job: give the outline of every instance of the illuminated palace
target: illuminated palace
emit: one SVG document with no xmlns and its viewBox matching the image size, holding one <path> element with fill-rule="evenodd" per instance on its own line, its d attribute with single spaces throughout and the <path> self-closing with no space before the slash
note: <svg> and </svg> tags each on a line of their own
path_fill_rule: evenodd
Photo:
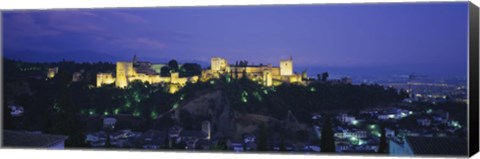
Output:
<svg viewBox="0 0 480 159">
<path fill-rule="evenodd" d="M 246 75 L 248 79 L 255 81 L 265 86 L 273 86 L 278 85 L 284 82 L 303 84 L 302 78 L 302 74 L 295 74 L 293 71 L 293 62 L 292 58 L 280 61 L 280 67 L 273 67 L 271 64 L 267 65 L 257 65 L 253 66 L 244 64 L 245 65 L 229 65 L 226 59 L 219 57 L 215 57 L 211 58 L 211 68 L 203 70 L 201 76 L 180 77 L 178 72 L 172 72 L 169 77 L 164 77 L 160 76 L 161 68 L 167 65 L 165 64 L 154 64 L 149 62 L 137 60 L 136 55 L 131 62 L 116 62 L 116 72 L 114 78 L 113 73 L 97 73 L 97 87 L 101 87 L 103 85 L 115 84 L 116 87 L 121 88 L 127 87 L 129 83 L 136 80 L 152 84 L 168 84 L 170 93 L 174 93 L 187 84 L 187 82 L 195 83 L 199 80 L 203 81 L 207 81 L 213 78 L 219 78 L 223 75 L 229 75 L 234 77 L 241 78 Z"/>
<path fill-rule="evenodd" d="M 293 62 L 292 58 L 280 61 L 280 67 L 273 67 L 271 64 L 267 65 L 251 65 L 247 66 L 246 64 L 242 65 L 234 64 L 236 65 L 229 65 L 226 59 L 219 57 L 213 57 L 211 60 L 211 69 L 202 71 L 202 81 L 213 77 L 216 78 L 220 77 L 220 75 L 230 74 L 234 77 L 242 78 L 245 74 L 249 80 L 255 81 L 266 86 L 279 85 L 283 82 L 294 83 L 302 84 L 302 74 L 295 74 L 293 71 Z"/>
</svg>

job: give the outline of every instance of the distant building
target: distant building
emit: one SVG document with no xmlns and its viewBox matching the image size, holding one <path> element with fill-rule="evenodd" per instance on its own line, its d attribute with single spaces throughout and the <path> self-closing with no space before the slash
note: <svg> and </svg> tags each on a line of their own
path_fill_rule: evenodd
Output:
<svg viewBox="0 0 480 159">
<path fill-rule="evenodd" d="M 166 132 L 162 131 L 150 130 L 146 132 L 141 136 L 140 137 L 138 141 L 141 147 L 145 149 L 159 149 L 167 146 L 166 140 L 167 134 L 166 136 Z"/>
<path fill-rule="evenodd" d="M 97 81 L 96 86 L 99 87 L 100 87 L 104 85 L 114 84 L 115 82 L 115 77 L 113 77 L 112 73 L 99 73 L 97 74 L 96 83 Z"/>
<path fill-rule="evenodd" d="M 185 77 L 180 77 L 178 72 L 172 72 L 169 77 L 164 77 L 160 76 L 160 72 L 162 67 L 167 66 L 164 64 L 153 64 L 149 62 L 141 61 L 137 60 L 136 55 L 131 62 L 116 62 L 116 72 L 114 78 L 111 73 L 97 73 L 97 87 L 101 87 L 102 85 L 115 83 L 115 86 L 119 88 L 126 88 L 130 82 L 137 81 L 145 82 L 150 84 L 167 83 L 169 84 L 169 93 L 175 93 L 180 88 L 184 86 L 188 82 L 194 83 L 198 81 L 199 76 Z"/>
<path fill-rule="evenodd" d="M 115 118 L 108 117 L 104 119 L 103 123 L 103 127 L 107 129 L 114 129 L 115 125 L 117 121 Z"/>
<path fill-rule="evenodd" d="M 291 56 L 289 59 L 281 60 L 280 63 L 280 75 L 283 76 L 289 76 L 293 75 L 293 61 Z"/>
<path fill-rule="evenodd" d="M 10 109 L 10 113 L 12 117 L 18 117 L 22 116 L 24 112 L 24 108 L 22 106 L 16 105 L 9 105 L 8 108 Z"/>
<path fill-rule="evenodd" d="M 445 156 L 468 156 L 467 139 L 465 138 L 441 137 L 406 137 L 403 141 L 397 140 L 389 140 L 389 151 L 390 155 L 395 156 L 416 156 L 423 155 L 430 156 L 428 155 Z"/>
<path fill-rule="evenodd" d="M 196 149 L 198 144 L 196 143 L 199 141 L 207 139 L 207 134 L 202 131 L 182 131 L 180 134 L 181 141 L 187 144 L 185 149 Z"/>
<path fill-rule="evenodd" d="M 82 78 L 82 76 L 84 72 L 84 70 L 80 70 L 79 72 L 74 72 L 72 76 L 72 80 L 73 82 L 77 82 L 81 80 Z"/>
<path fill-rule="evenodd" d="M 174 126 L 168 129 L 168 134 L 170 138 L 176 138 L 180 137 L 180 133 L 181 133 L 183 129 L 179 126 L 178 125 L 174 125 Z"/>
<path fill-rule="evenodd" d="M 67 138 L 68 140 L 68 136 L 59 135 L 45 134 L 41 133 L 25 132 L 18 131 L 4 130 L 3 133 L 3 147 L 20 148 L 36 148 L 59 149 L 64 149 L 64 143 Z"/>
<path fill-rule="evenodd" d="M 255 135 L 251 134 L 245 134 L 244 136 L 243 134 L 243 139 L 244 143 L 248 143 L 255 142 L 256 138 Z"/>
<path fill-rule="evenodd" d="M 52 68 L 48 68 L 47 77 L 50 78 L 54 78 L 55 76 L 58 72 L 58 67 L 54 67 Z"/>
<path fill-rule="evenodd" d="M 85 138 L 85 142 L 90 144 L 91 146 L 96 147 L 104 146 L 105 144 L 106 136 L 106 132 L 102 131 L 98 132 L 90 133 L 87 133 Z"/>
<path fill-rule="evenodd" d="M 339 121 L 343 123 L 350 124 L 355 121 L 356 121 L 356 118 L 353 116 L 349 116 L 349 115 L 345 113 L 342 113 L 340 114 L 336 117 Z"/>
<path fill-rule="evenodd" d="M 395 130 L 387 128 L 385 128 L 385 135 L 386 137 L 391 138 L 395 137 Z"/>
<path fill-rule="evenodd" d="M 122 138 L 126 139 L 127 138 L 138 136 L 136 135 L 138 134 L 129 129 L 124 129 L 126 130 L 121 130 L 117 131 L 109 136 L 114 140 L 117 140 Z"/>
<path fill-rule="evenodd" d="M 417 119 L 417 123 L 422 126 L 430 126 L 431 124 L 431 120 L 426 118 L 420 118 L 422 119 Z"/>
<path fill-rule="evenodd" d="M 207 133 L 207 138 L 205 139 L 211 139 L 211 125 L 209 121 L 203 121 L 202 124 L 202 130 L 206 135 Z"/>
<path fill-rule="evenodd" d="M 352 78 L 350 77 L 343 77 L 341 80 L 342 83 L 345 84 L 352 84 Z"/>
</svg>

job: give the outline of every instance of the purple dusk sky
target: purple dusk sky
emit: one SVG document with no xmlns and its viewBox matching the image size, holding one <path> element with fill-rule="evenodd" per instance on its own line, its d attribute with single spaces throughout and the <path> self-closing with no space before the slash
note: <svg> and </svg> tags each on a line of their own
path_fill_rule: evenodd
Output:
<svg viewBox="0 0 480 159">
<path fill-rule="evenodd" d="M 26 61 L 59 61 L 63 59 L 84 62 L 130 60 L 135 53 L 141 60 L 164 63 L 171 59 L 175 59 L 181 63 L 188 62 L 196 62 L 207 68 L 211 56 L 221 56 L 227 58 L 231 64 L 238 60 L 247 60 L 255 65 L 260 63 L 278 65 L 280 59 L 293 56 L 295 71 L 299 72 L 306 69 L 311 76 L 328 70 L 332 74 L 408 74 L 412 73 L 432 75 L 456 75 L 465 76 L 467 69 L 468 2 L 455 2 L 453 3 L 410 3 L 388 4 L 359 4 L 275 6 L 185 7 L 164 8 L 53 10 L 3 11 L 3 53 L 5 57 Z"/>
</svg>

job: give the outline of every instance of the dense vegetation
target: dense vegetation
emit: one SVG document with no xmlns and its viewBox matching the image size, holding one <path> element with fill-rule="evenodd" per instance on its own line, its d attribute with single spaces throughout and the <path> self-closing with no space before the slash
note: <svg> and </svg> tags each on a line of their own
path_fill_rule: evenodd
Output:
<svg viewBox="0 0 480 159">
<path fill-rule="evenodd" d="M 225 93 L 234 109 L 242 113 L 250 113 L 261 114 L 274 117 L 280 119 L 285 119 L 289 110 L 301 121 L 305 122 L 309 121 L 310 113 L 340 110 L 359 110 L 368 107 L 383 105 L 399 102 L 408 96 L 407 92 L 397 90 L 393 88 L 385 88 L 379 85 L 362 85 L 340 84 L 335 84 L 328 82 L 316 81 L 306 86 L 294 84 L 285 84 L 275 87 L 265 87 L 255 82 L 245 79 L 233 79 L 227 75 L 217 80 L 213 80 L 208 83 L 216 88 L 222 89 Z M 197 84 L 187 87 L 181 91 L 188 95 L 194 90 L 211 89 L 212 87 L 205 83 Z"/>
</svg>

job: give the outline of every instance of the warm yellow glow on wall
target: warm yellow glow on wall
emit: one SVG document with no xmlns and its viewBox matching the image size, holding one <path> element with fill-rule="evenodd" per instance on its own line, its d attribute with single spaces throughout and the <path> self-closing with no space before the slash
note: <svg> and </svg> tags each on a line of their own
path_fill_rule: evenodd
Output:
<svg viewBox="0 0 480 159">
<path fill-rule="evenodd" d="M 116 87 L 123 88 L 125 88 L 128 84 L 127 80 L 127 76 L 132 76 L 136 75 L 135 71 L 133 69 L 133 63 L 129 62 L 117 62 L 116 65 Z"/>
<path fill-rule="evenodd" d="M 169 87 L 169 93 L 173 94 L 177 92 L 179 90 L 181 86 L 178 84 L 170 84 Z"/>
<path fill-rule="evenodd" d="M 98 73 L 97 76 L 97 82 L 96 86 L 99 87 L 103 86 L 101 85 L 109 84 L 113 84 L 115 82 L 115 78 L 113 77 L 111 73 Z"/>
<path fill-rule="evenodd" d="M 288 76 L 293 75 L 293 62 L 292 58 L 285 60 L 281 60 L 280 63 L 280 75 L 283 76 Z"/>
<path fill-rule="evenodd" d="M 273 82 L 272 84 L 272 75 L 271 71 L 267 70 L 263 72 L 263 85 L 268 86 L 268 87 L 272 86 Z"/>
<path fill-rule="evenodd" d="M 294 83 L 302 83 L 302 74 L 293 74 L 293 63 L 291 58 L 287 60 L 280 60 L 280 67 L 274 67 L 271 65 L 236 67 L 230 67 L 228 64 L 226 59 L 218 57 L 213 57 L 211 60 L 211 69 L 202 70 L 201 76 L 184 77 L 180 77 L 178 72 L 172 72 L 170 77 L 162 77 L 157 74 L 138 73 L 133 66 L 133 62 L 116 62 L 116 77 L 113 77 L 111 73 L 101 73 L 97 74 L 97 87 L 101 87 L 102 85 L 115 83 L 116 87 L 121 88 L 125 88 L 129 82 L 136 81 L 140 81 L 152 84 L 164 83 L 169 84 L 168 92 L 174 93 L 186 85 L 187 82 L 195 83 L 199 81 L 206 82 L 214 78 L 218 78 L 228 73 L 233 73 L 232 77 L 243 78 L 244 72 L 250 80 L 255 81 L 266 86 L 274 86 L 279 85 L 283 82 Z"/>
<path fill-rule="evenodd" d="M 218 57 L 214 57 L 212 58 L 211 59 L 211 70 L 215 72 L 225 72 L 227 71 L 228 63 L 226 59 Z"/>
<path fill-rule="evenodd" d="M 48 68 L 47 77 L 50 78 L 54 78 L 55 76 L 58 72 L 58 67 L 53 67 L 55 68 Z"/>
</svg>

